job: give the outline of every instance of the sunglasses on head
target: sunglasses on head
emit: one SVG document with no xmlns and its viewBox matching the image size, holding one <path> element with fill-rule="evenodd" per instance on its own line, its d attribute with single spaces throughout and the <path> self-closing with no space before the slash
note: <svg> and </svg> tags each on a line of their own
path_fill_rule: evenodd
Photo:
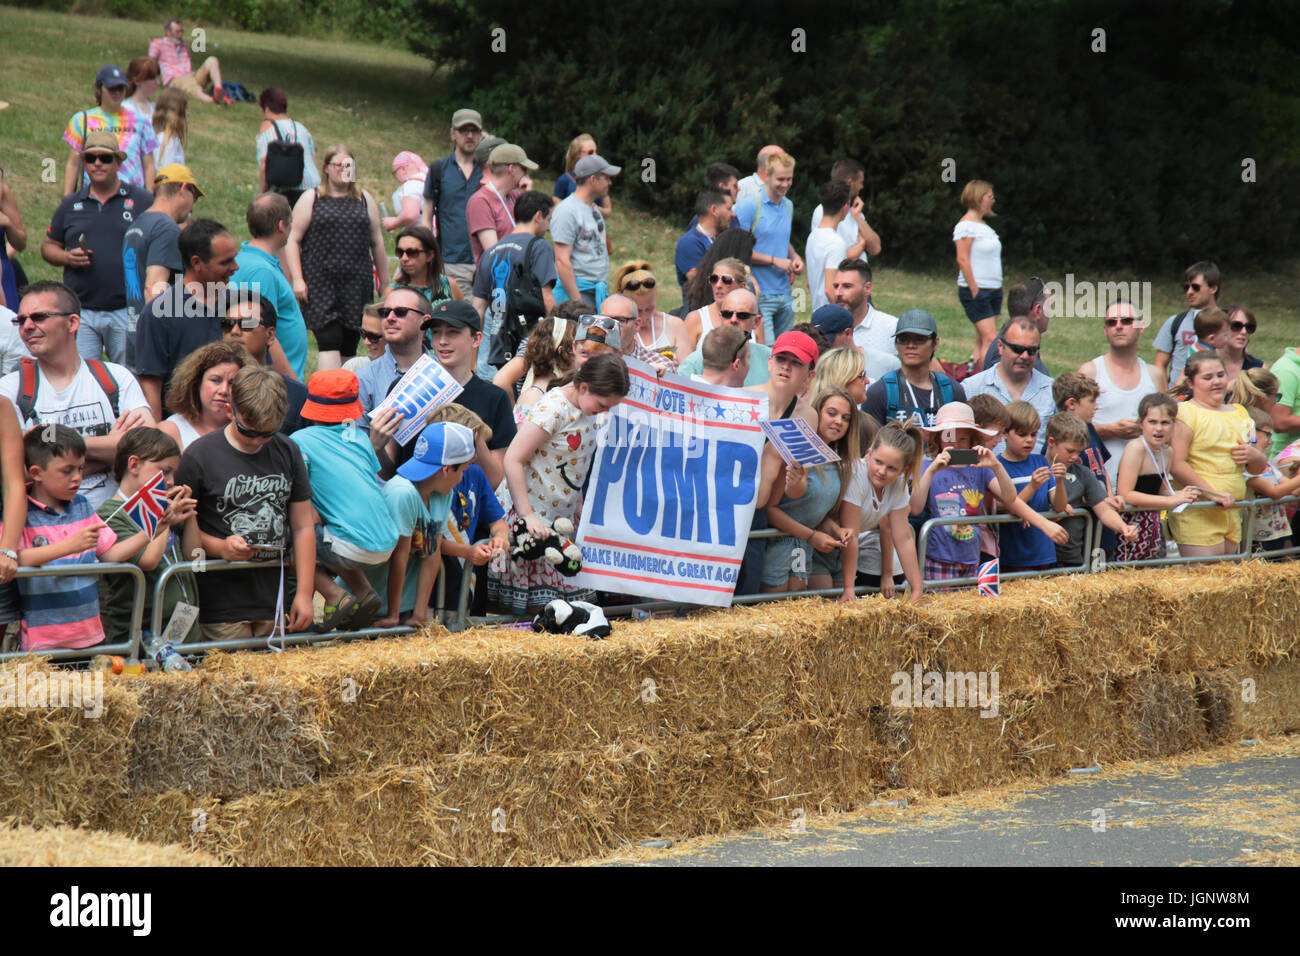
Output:
<svg viewBox="0 0 1300 956">
<path fill-rule="evenodd" d="M 422 255 L 429 251 L 421 246 L 419 247 L 398 247 L 395 253 L 400 257 Z"/>
<path fill-rule="evenodd" d="M 69 316 L 75 313 L 67 312 L 36 312 L 27 314 L 18 314 L 12 320 L 13 325 L 21 327 L 28 320 L 40 325 L 53 316 Z"/>
<path fill-rule="evenodd" d="M 384 339 L 383 333 L 377 333 L 363 330 L 362 335 L 368 343 L 374 344 Z"/>
<path fill-rule="evenodd" d="M 1252 322 L 1232 321 L 1229 328 L 1234 332 L 1240 332 L 1244 330 L 1253 335 L 1257 330 L 1257 325 Z"/>
<path fill-rule="evenodd" d="M 1123 317 L 1109 317 L 1104 319 L 1104 325 L 1108 328 L 1113 328 L 1119 325 L 1127 327 L 1134 325 L 1137 317 L 1131 316 L 1125 316 Z"/>
<path fill-rule="evenodd" d="M 579 317 L 579 325 L 583 328 L 599 328 L 608 331 L 614 331 L 617 327 L 617 320 L 603 315 L 585 314 Z"/>
<path fill-rule="evenodd" d="M 735 318 L 741 321 L 746 321 L 754 318 L 758 313 L 746 311 L 720 309 L 720 313 L 723 319 L 730 319 Z"/>
<path fill-rule="evenodd" d="M 276 434 L 277 430 L 263 431 L 257 431 L 243 424 L 239 419 L 238 415 L 232 415 L 232 419 L 239 433 L 249 438 L 263 439 L 272 437 Z"/>
<path fill-rule="evenodd" d="M 117 162 L 116 154 L 95 152 L 97 153 L 83 153 L 83 162 L 89 165 L 100 164 L 111 164 Z"/>
<path fill-rule="evenodd" d="M 1040 346 L 1017 345 L 1009 342 L 1004 338 L 1000 341 L 1017 356 L 1027 354 L 1033 356 L 1037 355 L 1040 350 Z"/>
<path fill-rule="evenodd" d="M 623 290 L 635 292 L 643 288 L 648 289 L 652 289 L 656 287 L 656 281 L 654 277 L 646 277 L 648 278 L 638 280 L 634 279 L 626 281 L 623 286 Z"/>
<path fill-rule="evenodd" d="M 730 275 L 713 273 L 709 276 L 708 280 L 710 284 L 716 284 L 721 283 L 727 285 L 731 285 L 736 284 L 739 280 L 735 277 Z"/>
<path fill-rule="evenodd" d="M 752 337 L 750 331 L 745 331 L 743 340 L 742 341 L 737 348 L 730 361 L 733 363 L 740 359 L 742 353 L 747 347 Z"/>
<path fill-rule="evenodd" d="M 399 319 L 404 319 L 412 314 L 420 318 L 426 315 L 416 308 L 404 307 L 385 307 L 377 308 L 376 312 L 380 319 L 387 319 L 390 315 Z"/>
</svg>

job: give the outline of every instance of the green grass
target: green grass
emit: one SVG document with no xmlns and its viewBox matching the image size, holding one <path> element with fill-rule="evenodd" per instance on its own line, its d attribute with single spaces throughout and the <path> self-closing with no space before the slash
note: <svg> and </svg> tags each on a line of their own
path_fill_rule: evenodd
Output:
<svg viewBox="0 0 1300 956">
<path fill-rule="evenodd" d="M 454 104 L 447 101 L 430 62 L 403 51 L 372 44 L 208 29 L 209 51 L 221 59 L 224 74 L 256 93 L 269 84 L 282 87 L 289 96 L 290 114 L 310 129 L 320 151 L 338 140 L 347 143 L 357 158 L 361 183 L 385 203 L 397 185 L 389 173 L 392 155 L 409 148 L 432 160 L 448 149 L 446 131 Z M 21 259 L 31 278 L 57 277 L 59 272 L 40 260 L 38 245 L 59 198 L 67 149 L 59 137 L 73 112 L 92 105 L 93 73 L 106 62 L 124 66 L 158 34 L 159 23 L 95 18 L 0 6 L 0 96 L 12 105 L 0 114 L 0 163 L 17 195 L 30 241 Z M 196 211 L 224 223 L 241 238 L 246 235 L 242 217 L 258 183 L 254 142 L 261 112 L 251 103 L 222 108 L 196 103 L 192 105 L 187 156 L 206 195 Z M 913 306 L 929 309 L 940 322 L 942 357 L 957 361 L 970 353 L 974 335 L 955 297 L 956 266 L 929 272 L 891 268 L 889 234 L 883 234 L 884 254 L 874 262 L 876 306 L 895 315 Z M 1300 340 L 1300 310 L 1295 301 L 1295 269 L 1228 278 L 1221 304 L 1240 303 L 1252 307 L 1261 325 L 1250 350 L 1269 363 Z M 672 309 L 681 303 L 672 268 L 673 249 L 690 212 L 669 223 L 621 203 L 616 181 L 610 225 L 614 266 L 630 258 L 649 259 L 663 278 L 660 306 Z M 1061 317 L 1054 320 L 1044 342 L 1045 360 L 1054 373 L 1076 367 L 1104 350 L 1097 319 Z M 1076 281 L 1151 281 L 1156 322 L 1181 308 L 1180 274 L 1152 276 L 1078 274 Z M 567 143 L 535 143 L 522 131 L 517 139 L 552 175 L 538 175 L 537 186 L 548 191 Z M 630 164 L 614 144 L 601 140 L 602 152 L 615 162 Z M 1006 263 L 1007 286 L 1031 273 Z M 1047 265 L 1032 270 L 1047 280 L 1065 281 Z M 1150 358 L 1154 328 L 1144 334 L 1144 354 Z M 41 180 L 47 160 L 52 160 L 54 182 Z M 936 223 L 936 236 L 945 236 L 952 222 Z M 796 209 L 798 222 L 809 213 Z"/>
</svg>

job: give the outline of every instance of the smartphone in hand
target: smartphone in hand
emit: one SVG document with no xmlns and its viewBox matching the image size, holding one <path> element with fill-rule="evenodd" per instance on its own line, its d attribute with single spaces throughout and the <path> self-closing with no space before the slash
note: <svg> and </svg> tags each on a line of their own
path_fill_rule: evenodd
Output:
<svg viewBox="0 0 1300 956">
<path fill-rule="evenodd" d="M 977 450 L 973 449 L 966 449 L 953 448 L 948 449 L 950 466 L 973 466 L 979 464 L 980 458 Z"/>
</svg>

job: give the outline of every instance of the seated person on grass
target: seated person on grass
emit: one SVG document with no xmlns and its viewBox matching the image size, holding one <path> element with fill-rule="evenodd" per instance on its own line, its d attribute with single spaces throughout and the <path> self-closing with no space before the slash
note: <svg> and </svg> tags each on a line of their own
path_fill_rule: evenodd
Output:
<svg viewBox="0 0 1300 956">
<path fill-rule="evenodd" d="M 384 498 L 400 536 L 388 566 L 368 573 L 367 578 L 379 589 L 387 578 L 385 615 L 374 623 L 378 627 L 396 627 L 402 614 L 410 614 L 404 623 L 418 627 L 428 623 L 430 602 L 440 565 L 441 529 L 445 527 L 450 507 L 451 493 L 460 482 L 468 465 L 475 457 L 475 437 L 470 429 L 460 424 L 439 422 L 427 425 L 414 442 L 414 456 L 398 468 L 398 474 L 383 487 Z M 384 426 L 381 418 L 371 422 L 372 429 Z"/>
<path fill-rule="evenodd" d="M 293 434 L 291 440 L 299 446 L 310 477 L 315 518 L 316 556 L 315 587 L 325 600 L 322 630 L 357 630 L 368 627 L 379 614 L 383 602 L 362 573 L 371 568 L 386 567 L 398 539 L 397 529 L 386 508 L 378 482 L 380 465 L 369 437 L 355 422 L 364 413 L 358 398 L 359 384 L 356 374 L 342 369 L 316 371 L 309 380 L 307 401 L 302 408 L 302 417 L 311 424 Z M 334 582 L 335 575 L 343 578 L 346 590 Z"/>
<path fill-rule="evenodd" d="M 64 425 L 48 424 L 31 429 L 23 439 L 30 488 L 26 525 L 20 540 L 19 566 L 76 565 L 124 561 L 149 542 L 143 531 L 120 541 L 79 492 L 84 473 L 86 447 L 82 436 Z M 24 577 L 18 579 L 22 611 L 20 638 L 23 651 L 89 647 L 103 642 L 105 635 L 99 613 L 97 576 L 58 576 Z"/>
<path fill-rule="evenodd" d="M 119 492 L 99 507 L 97 513 L 120 540 L 128 540 L 141 530 L 123 508 L 124 502 L 162 473 L 165 477 L 170 501 L 147 544 L 120 560 L 138 565 L 145 573 L 146 584 L 142 622 L 147 629 L 149 625 L 159 568 L 187 562 L 201 544 L 196 520 L 192 520 L 198 507 L 187 486 L 174 484 L 174 476 L 180 462 L 181 448 L 171 436 L 157 428 L 141 427 L 128 432 L 119 443 L 113 473 L 119 485 Z M 102 575 L 99 580 L 101 616 L 109 643 L 124 641 L 129 637 L 135 582 L 126 575 Z M 164 627 L 180 602 L 198 607 L 197 581 L 191 570 L 170 577 L 164 596 L 163 619 Z M 175 637 L 176 642 L 201 640 L 201 629 L 196 619 L 186 633 Z"/>
<path fill-rule="evenodd" d="M 207 557 L 237 562 L 280 558 L 280 565 L 236 571 L 208 571 L 198 576 L 201 621 L 206 639 L 218 640 L 270 635 L 276 625 L 282 574 L 293 573 L 297 586 L 291 593 L 288 580 L 284 580 L 284 600 L 292 593 L 288 630 L 303 631 L 313 624 L 313 581 L 316 559 L 310 480 L 297 445 L 278 432 L 289 404 L 282 376 L 264 365 L 242 367 L 230 385 L 232 422 L 195 440 L 184 452 L 175 478 L 193 489 L 203 552 Z"/>
</svg>

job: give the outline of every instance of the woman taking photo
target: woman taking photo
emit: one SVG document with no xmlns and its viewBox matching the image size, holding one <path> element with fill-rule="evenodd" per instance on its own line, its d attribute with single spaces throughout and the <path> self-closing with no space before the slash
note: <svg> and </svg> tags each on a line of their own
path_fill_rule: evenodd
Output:
<svg viewBox="0 0 1300 956">
<path fill-rule="evenodd" d="M 388 265 L 378 207 L 373 197 L 359 186 L 354 158 L 346 147 L 339 143 L 327 149 L 322 162 L 322 185 L 301 195 L 294 209 L 291 231 L 285 250 L 286 269 L 297 298 L 304 304 L 303 313 L 306 327 L 314 333 L 318 348 L 318 370 L 340 369 L 344 356 L 353 357 L 359 344 L 362 312 L 373 296 L 375 272 L 381 289 L 388 285 Z"/>
<path fill-rule="evenodd" d="M 996 233 L 984 220 L 993 216 L 994 194 L 993 186 L 986 181 L 972 180 L 962 191 L 961 200 L 967 211 L 954 227 L 953 237 L 959 273 L 957 281 L 959 301 L 975 329 L 976 339 L 973 360 L 973 371 L 981 371 L 987 350 L 997 338 L 997 330 L 1002 301 L 1002 277 L 1001 242 Z"/>
<path fill-rule="evenodd" d="M 98 70 L 94 87 L 96 107 L 76 112 L 67 124 L 63 138 L 71 150 L 65 167 L 64 196 L 72 193 L 89 181 L 82 169 L 82 151 L 87 133 L 101 130 L 111 132 L 117 140 L 119 149 L 126 154 L 117 173 L 121 182 L 152 191 L 155 177 L 154 153 L 158 145 L 153 126 L 133 110 L 124 107 L 128 87 L 126 75 L 117 66 L 109 65 Z"/>
<path fill-rule="evenodd" d="M 218 341 L 195 350 L 183 359 L 173 375 L 166 397 L 166 405 L 177 411 L 157 426 L 177 441 L 183 451 L 197 438 L 224 427 L 231 421 L 230 385 L 238 371 L 253 360 L 242 347 Z M 237 320 L 222 319 L 223 327 Z"/>
<path fill-rule="evenodd" d="M 1172 447 L 1173 455 L 1169 473 L 1180 488 L 1198 487 L 1202 498 L 1219 502 L 1221 509 L 1196 509 L 1170 514 L 1169 523 L 1182 556 L 1211 556 L 1239 552 L 1243 514 L 1232 506 L 1246 496 L 1244 471 L 1247 462 L 1253 462 L 1252 472 L 1262 473 L 1267 463 L 1265 457 L 1250 445 L 1255 429 L 1246 408 L 1237 404 L 1225 404 L 1227 377 L 1222 359 L 1213 351 L 1194 353 L 1189 358 L 1184 372 L 1192 394 L 1189 400 L 1180 403 L 1173 427 Z"/>
</svg>

